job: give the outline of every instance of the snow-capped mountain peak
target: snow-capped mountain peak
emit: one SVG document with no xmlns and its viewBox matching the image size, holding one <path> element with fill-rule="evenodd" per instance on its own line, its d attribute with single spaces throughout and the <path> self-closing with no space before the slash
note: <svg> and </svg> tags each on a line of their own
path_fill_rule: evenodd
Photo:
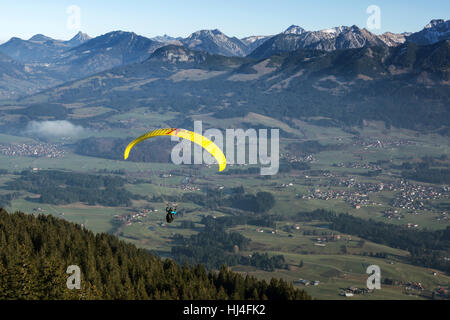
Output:
<svg viewBox="0 0 450 320">
<path fill-rule="evenodd" d="M 431 44 L 435 43 L 442 40 L 448 39 L 450 36 L 450 20 L 445 21 L 442 19 L 435 19 L 430 21 L 424 28 L 424 29 L 418 32 L 412 34 L 408 36 L 407 41 L 411 42 L 415 42 L 422 45 Z"/>
<path fill-rule="evenodd" d="M 295 34 L 299 35 L 305 32 L 305 29 L 302 28 L 296 25 L 292 25 L 286 29 L 283 33 L 286 34 Z"/>
<path fill-rule="evenodd" d="M 336 29 L 334 28 L 330 29 L 325 29 L 321 30 L 321 32 L 328 33 L 332 33 L 332 34 L 336 33 Z"/>
<path fill-rule="evenodd" d="M 428 29 L 433 28 L 439 25 L 444 23 L 445 21 L 442 19 L 434 19 L 430 21 L 431 22 L 427 24 L 424 28 L 424 29 Z"/>
</svg>

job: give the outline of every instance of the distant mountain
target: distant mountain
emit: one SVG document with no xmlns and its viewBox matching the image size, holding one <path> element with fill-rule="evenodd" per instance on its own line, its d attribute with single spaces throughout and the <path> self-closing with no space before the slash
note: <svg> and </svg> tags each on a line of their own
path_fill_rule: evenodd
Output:
<svg viewBox="0 0 450 320">
<path fill-rule="evenodd" d="M 67 45 L 71 47 L 75 47 L 80 45 L 89 40 L 92 39 L 90 36 L 85 33 L 82 33 L 80 30 L 80 32 L 76 34 L 73 38 L 65 42 Z"/>
<path fill-rule="evenodd" d="M 365 46 L 376 46 L 385 45 L 383 41 L 376 36 L 365 29 L 361 29 L 355 25 L 350 27 L 339 27 L 317 31 L 307 31 L 297 26 L 292 26 L 282 33 L 271 38 L 265 42 L 251 53 L 249 57 L 260 59 L 269 57 L 273 54 L 292 51 L 303 48 L 330 51 L 340 49 L 359 48 Z"/>
<path fill-rule="evenodd" d="M 20 62 L 27 63 L 43 62 L 51 59 L 62 52 L 64 50 L 68 47 L 62 42 L 48 38 L 49 40 L 45 40 L 44 36 L 40 35 L 36 35 L 29 40 L 23 40 L 16 37 L 11 38 L 10 40 L 0 46 L 0 52 L 5 54 Z"/>
<path fill-rule="evenodd" d="M 148 58 L 155 49 L 165 45 L 130 32 L 116 31 L 92 39 L 86 34 L 80 32 L 68 41 L 55 40 L 40 34 L 34 36 L 28 40 L 14 38 L 0 46 L 0 53 L 4 52 L 19 63 L 21 72 L 25 69 L 24 78 L 18 77 L 23 73 L 17 72 L 17 82 L 24 85 L 23 89 L 16 85 L 16 81 L 11 81 L 9 86 L 14 89 L 9 92 L 8 97 L 13 97 L 25 94 L 30 94 L 38 90 L 47 88 L 68 81 L 88 76 L 92 74 L 126 64 L 142 61 Z M 32 82 L 23 83 L 25 79 Z M 0 79 L 2 74 L 0 69 Z"/>
<path fill-rule="evenodd" d="M 41 43 L 49 41 L 58 41 L 56 40 L 55 40 L 42 34 L 37 34 L 33 36 L 27 41 L 36 42 L 41 42 Z"/>
<path fill-rule="evenodd" d="M 283 33 L 284 34 L 294 34 L 299 35 L 307 31 L 304 29 L 300 27 L 295 25 L 292 25 L 286 29 Z"/>
<path fill-rule="evenodd" d="M 224 34 L 218 29 L 212 30 L 201 30 L 194 33 L 189 36 L 181 41 L 185 46 L 193 50 L 197 50 L 204 51 L 214 54 L 218 54 L 226 56 L 244 56 L 248 54 L 248 49 L 245 43 L 235 37 L 229 37 Z"/>
<path fill-rule="evenodd" d="M 141 61 L 149 57 L 155 50 L 164 44 L 158 42 L 136 34 L 132 32 L 114 31 L 89 40 L 67 52 L 66 55 L 71 58 L 76 57 L 81 57 L 87 54 L 88 56 L 99 55 L 108 58 L 121 60 L 122 64 L 127 63 Z"/>
<path fill-rule="evenodd" d="M 80 45 L 73 48 L 62 53 L 52 66 L 53 70 L 62 74 L 66 74 L 68 80 L 84 77 L 91 74 L 127 64 L 142 61 L 146 59 L 158 48 L 164 45 L 164 44 L 136 34 L 131 32 L 118 31 L 114 31 L 89 40 Z"/>
<path fill-rule="evenodd" d="M 423 30 L 419 31 L 420 32 L 413 33 L 407 37 L 407 41 L 416 43 L 422 45 L 432 44 L 442 40 L 450 39 L 450 20 L 445 21 L 441 19 L 435 19 L 425 26 Z"/>
<path fill-rule="evenodd" d="M 24 40 L 15 37 L 10 39 L 10 40 L 0 46 L 0 52 L 5 54 L 20 62 L 27 63 L 50 63 L 65 51 L 73 47 L 77 46 L 90 39 L 90 37 L 86 34 L 80 32 L 68 41 L 56 40 L 41 34 L 36 34 L 28 40 Z"/>
</svg>

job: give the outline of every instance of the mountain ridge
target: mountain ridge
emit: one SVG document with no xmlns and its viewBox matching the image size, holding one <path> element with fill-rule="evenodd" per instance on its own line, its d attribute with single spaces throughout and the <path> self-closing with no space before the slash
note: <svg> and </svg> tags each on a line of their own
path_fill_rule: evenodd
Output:
<svg viewBox="0 0 450 320">
<path fill-rule="evenodd" d="M 387 32 L 381 35 L 376 35 L 365 29 L 354 25 L 350 27 L 346 26 L 337 27 L 315 31 L 308 31 L 296 25 L 292 25 L 283 32 L 274 36 L 253 50 L 249 55 L 254 58 L 266 58 L 277 53 L 297 50 L 302 48 L 307 49 L 314 49 L 330 51 L 338 49 L 343 49 L 356 48 L 366 46 L 377 46 L 381 45 L 392 46 L 396 46 L 406 42 L 413 42 L 424 45 L 433 43 L 450 38 L 450 20 L 436 19 L 427 24 L 420 32 L 398 34 Z"/>
<path fill-rule="evenodd" d="M 81 44 L 90 39 L 90 37 L 80 31 L 74 37 L 67 41 L 57 40 L 41 34 L 36 34 L 26 41 L 17 37 L 13 37 L 4 43 L 0 44 L 0 51 L 18 61 L 24 63 L 35 63 L 50 62 L 65 51 L 73 47 Z"/>
</svg>

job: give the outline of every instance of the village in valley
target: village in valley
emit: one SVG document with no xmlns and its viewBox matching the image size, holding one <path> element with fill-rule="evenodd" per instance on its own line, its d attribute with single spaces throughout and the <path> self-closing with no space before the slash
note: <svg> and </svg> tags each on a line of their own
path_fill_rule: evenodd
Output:
<svg viewBox="0 0 450 320">
<path fill-rule="evenodd" d="M 55 158 L 59 158 L 64 157 L 66 153 L 60 144 L 56 144 L 40 142 L 38 143 L 30 144 L 24 143 L 2 144 L 0 146 L 0 153 L 7 156 L 24 157 L 38 157 Z"/>
</svg>

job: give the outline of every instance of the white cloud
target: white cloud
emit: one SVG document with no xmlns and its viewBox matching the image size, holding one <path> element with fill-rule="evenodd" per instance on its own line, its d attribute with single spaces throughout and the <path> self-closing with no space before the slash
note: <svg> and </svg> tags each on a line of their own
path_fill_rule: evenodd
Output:
<svg viewBox="0 0 450 320">
<path fill-rule="evenodd" d="M 68 121 L 64 120 L 58 120 L 56 121 L 41 121 L 43 122 L 36 121 L 32 121 L 28 123 L 26 131 L 30 134 L 34 135 L 50 137 L 51 136 L 76 136 L 82 133 L 84 129 L 82 126 L 78 126 L 73 124 Z"/>
</svg>

